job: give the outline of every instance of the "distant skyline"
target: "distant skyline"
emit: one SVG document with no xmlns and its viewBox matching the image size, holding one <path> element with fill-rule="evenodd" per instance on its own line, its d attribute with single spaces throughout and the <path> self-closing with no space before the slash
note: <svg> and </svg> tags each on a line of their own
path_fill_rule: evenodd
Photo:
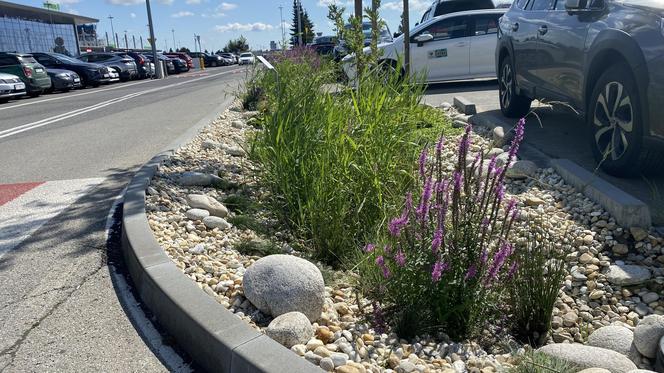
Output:
<svg viewBox="0 0 664 373">
<path fill-rule="evenodd" d="M 283 6 L 283 15 L 286 39 L 289 39 L 293 2 L 286 0 L 224 0 L 151 0 L 151 5 L 158 48 L 163 49 L 173 48 L 173 34 L 171 30 L 175 30 L 175 47 L 185 47 L 194 50 L 194 34 L 201 35 L 202 48 L 211 51 L 221 50 L 228 40 L 244 35 L 252 49 L 269 49 L 270 41 L 282 42 L 279 5 Z M 125 29 L 132 47 L 132 34 L 138 40 L 141 35 L 146 44 L 148 35 L 145 0 L 50 0 L 51 3 L 59 3 L 61 11 L 99 19 L 96 30 L 102 39 L 107 31 L 111 39 L 111 24 L 108 17 L 113 15 L 113 27 L 123 45 Z M 353 0 L 336 1 L 332 0 L 301 0 L 303 8 L 308 12 L 317 32 L 331 35 L 333 27 L 327 17 L 327 4 L 335 3 L 346 8 L 346 18 L 353 12 Z M 381 15 L 393 33 L 398 29 L 402 6 L 402 0 L 382 1 Z M 410 0 L 411 28 L 433 0 Z M 16 3 L 37 7 L 42 7 L 44 0 L 9 0 Z M 363 6 L 371 6 L 371 1 L 364 1 Z"/>
</svg>

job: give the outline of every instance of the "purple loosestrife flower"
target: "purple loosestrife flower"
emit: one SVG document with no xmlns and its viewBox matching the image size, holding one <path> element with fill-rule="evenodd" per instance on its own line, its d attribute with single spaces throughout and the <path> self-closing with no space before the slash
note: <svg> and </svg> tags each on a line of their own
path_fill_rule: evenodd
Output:
<svg viewBox="0 0 664 373">
<path fill-rule="evenodd" d="M 463 180 L 463 176 L 461 172 L 459 171 L 455 171 L 453 176 L 454 178 L 454 192 L 457 193 L 457 192 L 460 193 Z"/>
<path fill-rule="evenodd" d="M 439 282 L 442 275 L 449 267 L 449 264 L 439 260 L 435 262 L 435 263 L 432 270 L 432 281 L 435 282 Z"/>
<path fill-rule="evenodd" d="M 404 214 L 409 214 L 411 210 L 412 212 L 413 204 L 412 193 L 410 192 L 409 191 L 406 195 L 406 201 L 405 205 Z"/>
<path fill-rule="evenodd" d="M 507 278 L 509 279 L 513 278 L 514 274 L 515 274 L 518 268 L 518 263 L 515 259 L 515 261 L 513 261 L 508 271 Z"/>
<path fill-rule="evenodd" d="M 505 189 L 504 191 L 504 186 L 502 182 L 503 181 L 499 181 L 496 190 L 496 198 L 498 203 L 501 203 L 504 197 Z"/>
<path fill-rule="evenodd" d="M 372 313 L 373 319 L 373 327 L 376 332 L 381 334 L 385 332 L 386 328 L 386 323 L 383 310 L 376 301 L 372 302 L 373 309 Z"/>
<path fill-rule="evenodd" d="M 515 133 L 509 149 L 509 157 L 508 166 L 516 155 L 519 149 L 520 143 L 524 140 L 525 123 L 525 119 L 521 118 L 518 122 L 514 129 Z"/>
<path fill-rule="evenodd" d="M 438 225 L 433 237 L 431 247 L 433 253 L 436 254 L 441 245 L 443 236 L 443 231 L 441 225 Z"/>
<path fill-rule="evenodd" d="M 390 234 L 394 237 L 398 237 L 400 235 L 401 231 L 408 223 L 408 215 L 403 213 L 401 217 L 394 218 L 389 222 L 388 226 L 388 230 Z"/>
<path fill-rule="evenodd" d="M 384 258 L 381 254 L 381 256 L 379 256 L 375 259 L 375 263 L 379 266 L 384 266 Z"/>
<path fill-rule="evenodd" d="M 480 262 L 484 265 L 487 263 L 488 259 L 488 252 L 486 248 L 485 247 L 482 251 L 480 258 Z"/>
<path fill-rule="evenodd" d="M 507 258 L 512 254 L 513 248 L 511 244 L 504 242 L 494 257 L 491 265 L 489 269 L 486 281 L 487 281 L 487 284 L 496 279 Z"/>
<path fill-rule="evenodd" d="M 391 274 L 388 267 L 385 264 L 383 256 L 378 256 L 375 261 L 376 263 L 382 271 L 384 279 L 390 278 Z"/>
<path fill-rule="evenodd" d="M 477 268 L 474 263 L 468 269 L 466 274 L 464 278 L 466 281 L 473 278 L 477 275 Z"/>
<path fill-rule="evenodd" d="M 421 198 L 420 203 L 417 209 L 416 208 L 416 213 L 417 217 L 423 224 L 428 216 L 429 210 L 429 202 L 431 198 L 433 190 L 433 182 L 431 177 L 427 178 L 423 189 Z"/>
<path fill-rule="evenodd" d="M 460 141 L 459 146 L 459 155 L 463 155 L 467 154 L 471 141 L 470 133 L 472 132 L 472 127 L 471 125 L 467 125 L 465 131 L 465 132 Z"/>
<path fill-rule="evenodd" d="M 426 161 L 428 152 L 426 146 L 422 151 L 418 160 L 419 172 L 421 178 L 424 178 L 426 173 Z"/>
<path fill-rule="evenodd" d="M 375 247 L 375 245 L 373 244 L 367 244 L 364 249 L 364 250 L 366 253 L 370 253 L 374 251 Z"/>
<path fill-rule="evenodd" d="M 441 157 L 442 152 L 444 145 L 445 140 L 444 136 L 441 136 L 438 141 L 436 145 L 436 157 L 439 158 Z"/>
<path fill-rule="evenodd" d="M 497 174 L 496 164 L 497 162 L 497 155 L 494 155 L 490 158 L 488 166 L 488 171 L 489 175 L 493 175 Z"/>
<path fill-rule="evenodd" d="M 404 267 L 406 263 L 406 257 L 403 251 L 401 250 L 400 250 L 396 253 L 395 257 L 395 261 L 399 267 Z"/>
</svg>

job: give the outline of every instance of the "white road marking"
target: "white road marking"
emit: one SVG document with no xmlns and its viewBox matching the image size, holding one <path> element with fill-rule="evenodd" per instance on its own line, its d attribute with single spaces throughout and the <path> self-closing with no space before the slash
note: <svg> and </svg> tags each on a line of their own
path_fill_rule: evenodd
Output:
<svg viewBox="0 0 664 373">
<path fill-rule="evenodd" d="M 96 110 L 146 94 L 172 88 L 193 82 L 231 73 L 237 70 L 232 70 L 219 73 L 213 75 L 209 75 L 165 86 L 162 86 L 150 89 L 103 101 L 94 105 L 83 108 L 81 108 L 37 121 L 17 126 L 6 130 L 0 131 L 0 139 L 15 135 L 27 131 L 51 124 Z"/>
<path fill-rule="evenodd" d="M 104 178 L 50 181 L 36 187 L 0 207 L 0 258 L 27 238 L 43 225 L 102 182 Z"/>
<path fill-rule="evenodd" d="M 97 88 L 93 90 L 75 94 L 61 96 L 48 98 L 39 100 L 31 100 L 27 102 L 22 103 L 9 106 L 4 106 L 0 107 L 0 111 L 20 107 L 58 100 L 69 98 L 83 96 L 103 92 L 119 89 L 152 82 L 157 82 L 161 80 L 156 80 L 148 79 L 148 80 L 130 83 L 122 84 L 103 89 L 99 89 Z M 235 69 L 234 71 L 239 71 L 239 69 Z"/>
</svg>

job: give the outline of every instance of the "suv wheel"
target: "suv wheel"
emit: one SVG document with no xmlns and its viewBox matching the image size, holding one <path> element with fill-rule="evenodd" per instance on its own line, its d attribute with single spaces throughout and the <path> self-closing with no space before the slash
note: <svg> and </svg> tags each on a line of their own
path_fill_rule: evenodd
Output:
<svg viewBox="0 0 664 373">
<path fill-rule="evenodd" d="M 602 74 L 595 85 L 589 102 L 587 119 L 593 153 L 596 160 L 604 171 L 610 174 L 618 176 L 634 176 L 640 172 L 648 152 L 644 150 L 643 137 L 643 124 L 641 114 L 641 105 L 634 80 L 629 70 L 625 66 L 617 65 L 609 68 Z"/>
<path fill-rule="evenodd" d="M 524 117 L 530 111 L 530 107 L 532 100 L 516 93 L 515 73 L 510 57 L 505 57 L 501 63 L 498 75 L 499 89 L 499 96 L 501 111 L 506 117 L 515 118 Z"/>
</svg>

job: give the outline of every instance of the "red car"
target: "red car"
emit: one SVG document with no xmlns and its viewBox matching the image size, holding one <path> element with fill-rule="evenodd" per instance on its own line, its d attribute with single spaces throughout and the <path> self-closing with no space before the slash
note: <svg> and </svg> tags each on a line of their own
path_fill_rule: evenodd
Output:
<svg viewBox="0 0 664 373">
<path fill-rule="evenodd" d="M 175 52 L 171 53 L 164 53 L 165 56 L 177 58 L 184 60 L 186 63 L 188 68 L 190 69 L 194 67 L 193 63 L 193 59 L 187 53 L 181 52 Z"/>
</svg>

